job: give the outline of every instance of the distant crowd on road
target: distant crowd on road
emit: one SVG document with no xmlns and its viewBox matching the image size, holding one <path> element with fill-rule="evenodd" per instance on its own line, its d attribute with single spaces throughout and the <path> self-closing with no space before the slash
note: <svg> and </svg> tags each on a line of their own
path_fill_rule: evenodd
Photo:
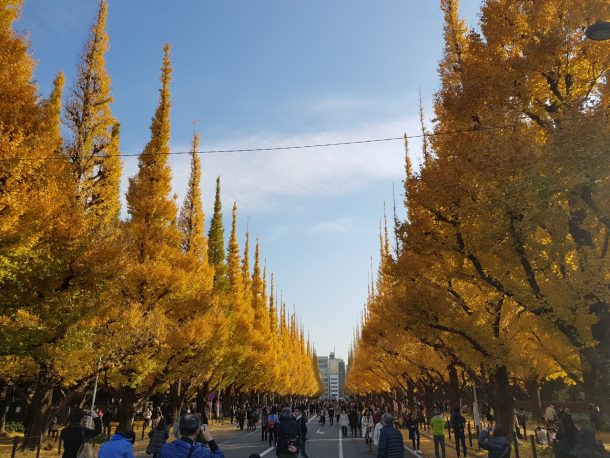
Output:
<svg viewBox="0 0 610 458">
<path fill-rule="evenodd" d="M 307 457 L 306 444 L 309 439 L 308 423 L 317 416 L 319 426 L 337 426 L 341 437 L 363 438 L 366 451 L 375 453 L 378 458 L 404 458 L 406 446 L 400 429 L 407 429 L 411 454 L 421 454 L 421 430 L 428 427 L 434 446 L 435 458 L 446 458 L 445 433 L 450 428 L 453 435 L 457 457 L 467 458 L 466 433 L 467 422 L 460 407 L 451 408 L 447 402 L 433 403 L 434 414 L 429 416 L 423 403 L 394 413 L 390 407 L 369 402 L 346 400 L 311 400 L 298 402 L 259 406 L 247 403 L 230 407 L 228 420 L 239 430 L 257 430 L 260 424 L 260 440 L 275 448 L 276 455 L 281 458 Z M 160 407 L 147 406 L 141 412 L 144 428 L 150 428 L 146 453 L 154 458 L 223 458 L 224 454 L 214 440 L 208 426 L 208 414 L 215 420 L 223 419 L 219 402 L 215 410 L 202 409 L 202 415 L 183 408 L 175 420 L 164 415 Z M 133 458 L 134 431 L 130 430 L 111 432 L 112 411 L 105 412 L 73 409 L 65 427 L 59 434 L 59 420 L 54 416 L 49 426 L 49 437 L 61 437 L 63 444 L 63 458 L 93 457 L 94 453 L 89 442 L 104 432 L 110 439 L 99 447 L 98 458 Z M 543 423 L 535 428 L 535 442 L 552 446 L 556 458 L 608 458 L 607 453 L 596 437 L 603 423 L 599 407 L 591 403 L 589 417 L 591 426 L 578 429 L 568 409 L 556 409 L 552 404 L 544 410 Z M 515 431 L 505 431 L 496 424 L 493 407 L 483 402 L 480 414 L 482 422 L 478 431 L 478 448 L 488 450 L 488 458 L 511 458 L 512 441 L 527 437 L 528 416 L 522 408 L 515 412 Z"/>
</svg>

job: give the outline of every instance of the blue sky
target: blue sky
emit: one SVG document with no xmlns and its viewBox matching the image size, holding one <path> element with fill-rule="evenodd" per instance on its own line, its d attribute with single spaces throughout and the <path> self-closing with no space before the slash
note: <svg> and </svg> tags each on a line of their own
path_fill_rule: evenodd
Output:
<svg viewBox="0 0 610 458">
<path fill-rule="evenodd" d="M 182 0 L 170 2 L 158 0 L 109 0 L 108 30 L 111 46 L 107 59 L 115 102 L 112 110 L 122 125 L 121 149 L 125 153 L 139 153 L 149 138 L 149 124 L 157 102 L 162 43 L 172 43 L 173 78 L 172 149 L 181 152 L 188 148 L 196 119 L 205 149 L 243 148 L 342 141 L 400 136 L 403 132 L 417 133 L 418 100 L 420 87 L 431 119 L 431 100 L 438 83 L 436 68 L 442 53 L 442 17 L 437 0 Z M 375 144 L 296 151 L 203 155 L 205 214 L 211 213 L 214 177 L 221 175 L 225 217 L 235 199 L 240 207 L 240 231 L 243 237 L 247 221 L 253 236 L 260 237 L 263 252 L 289 307 L 294 304 L 320 355 L 335 350 L 346 359 L 352 332 L 367 294 L 367 281 L 372 255 L 376 264 L 379 226 L 385 200 L 391 210 L 393 186 L 400 204 L 404 171 L 404 151 L 400 142 Z M 64 70 L 69 84 L 97 7 L 97 0 L 26 0 L 17 29 L 29 34 L 32 52 L 38 63 L 36 78 L 43 94 L 47 94 L 57 70 Z M 173 156 L 174 190 L 181 203 L 190 167 L 187 156 Z M 460 10 L 471 26 L 476 23 L 479 0 L 462 0 Z M 136 171 L 137 160 L 125 159 L 124 185 Z M 413 142 L 412 151 L 417 162 L 419 144 Z"/>
</svg>

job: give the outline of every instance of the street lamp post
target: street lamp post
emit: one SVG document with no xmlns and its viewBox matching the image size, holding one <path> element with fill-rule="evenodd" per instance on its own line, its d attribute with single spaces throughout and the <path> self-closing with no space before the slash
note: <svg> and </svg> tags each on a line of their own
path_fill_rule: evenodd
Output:
<svg viewBox="0 0 610 458">
<path fill-rule="evenodd" d="M 599 22 L 592 25 L 587 28 L 585 34 L 587 38 L 592 40 L 599 41 L 610 40 L 610 22 Z"/>
</svg>

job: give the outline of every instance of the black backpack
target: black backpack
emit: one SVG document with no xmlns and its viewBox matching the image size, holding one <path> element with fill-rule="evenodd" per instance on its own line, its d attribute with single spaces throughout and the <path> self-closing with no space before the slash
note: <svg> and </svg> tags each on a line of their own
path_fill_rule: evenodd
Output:
<svg viewBox="0 0 610 458">
<path fill-rule="evenodd" d="M 298 447 L 300 443 L 300 439 L 299 426 L 295 420 L 287 422 L 281 424 L 284 436 L 286 438 L 288 449 L 288 453 L 293 454 L 298 454 L 299 452 Z"/>
</svg>

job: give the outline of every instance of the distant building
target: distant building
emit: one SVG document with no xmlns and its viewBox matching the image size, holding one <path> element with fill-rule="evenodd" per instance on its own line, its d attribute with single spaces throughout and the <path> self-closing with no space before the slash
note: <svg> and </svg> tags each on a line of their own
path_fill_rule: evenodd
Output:
<svg viewBox="0 0 610 458">
<path fill-rule="evenodd" d="M 327 397 L 333 399 L 337 399 L 343 396 L 344 392 L 344 385 L 346 372 L 345 363 L 342 358 L 336 358 L 333 351 L 328 357 L 324 356 L 318 358 L 318 363 L 320 371 L 320 376 L 324 385 L 324 390 L 323 397 Z"/>
<path fill-rule="evenodd" d="M 323 397 L 329 397 L 329 357 L 325 356 L 318 356 L 318 364 L 320 373 L 320 377 L 324 386 L 324 390 L 322 396 Z"/>
</svg>

